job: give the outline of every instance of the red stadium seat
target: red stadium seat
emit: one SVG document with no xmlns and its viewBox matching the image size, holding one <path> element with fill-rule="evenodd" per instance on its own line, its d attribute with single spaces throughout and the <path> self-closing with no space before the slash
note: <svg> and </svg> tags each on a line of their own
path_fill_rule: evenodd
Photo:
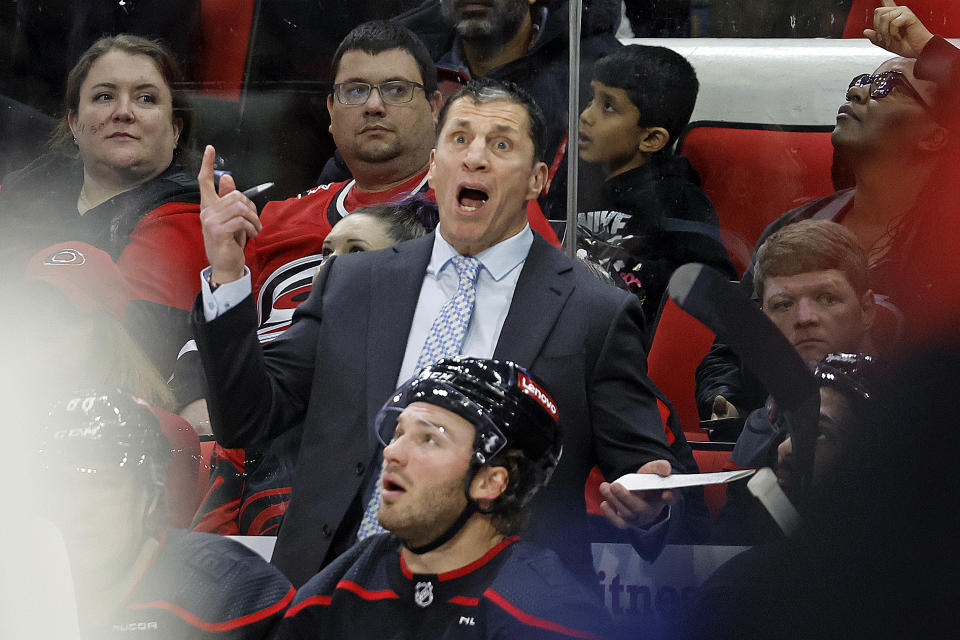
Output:
<svg viewBox="0 0 960 640">
<path fill-rule="evenodd" d="M 909 7 L 931 32 L 947 38 L 960 37 L 960 3 L 955 0 L 903 0 L 903 4 Z M 877 0 L 853 0 L 843 33 L 843 38 L 860 38 L 864 29 L 873 27 L 873 21 L 874 9 L 882 4 Z"/>
<path fill-rule="evenodd" d="M 679 152 L 689 159 L 700 175 L 703 188 L 717 210 L 724 242 L 737 270 L 742 273 L 749 261 L 751 251 L 764 228 L 781 213 L 814 199 L 834 192 L 831 175 L 833 151 L 829 138 L 832 126 L 784 126 L 700 121 L 692 123 L 680 141 Z"/>
<path fill-rule="evenodd" d="M 252 23 L 256 0 L 201 0 L 201 17 L 204 54 L 201 69 L 202 92 L 211 96 L 235 100 L 240 100 Z"/>
<path fill-rule="evenodd" d="M 707 434 L 699 426 L 699 419 L 695 397 L 695 370 L 714 340 L 714 334 L 697 320 L 679 308 L 671 299 L 667 298 L 660 316 L 648 356 L 648 375 L 675 407 L 688 441 L 707 440 Z"/>
<path fill-rule="evenodd" d="M 713 445 L 714 443 L 700 443 L 695 442 L 691 443 L 693 454 L 701 473 L 710 473 L 739 469 L 730 459 L 732 445 L 722 446 L 722 443 L 715 443 L 721 446 L 704 449 L 698 448 Z M 704 498 L 712 521 L 716 519 L 726 500 L 727 484 L 717 484 L 715 485 L 708 485 L 704 487 Z"/>
</svg>

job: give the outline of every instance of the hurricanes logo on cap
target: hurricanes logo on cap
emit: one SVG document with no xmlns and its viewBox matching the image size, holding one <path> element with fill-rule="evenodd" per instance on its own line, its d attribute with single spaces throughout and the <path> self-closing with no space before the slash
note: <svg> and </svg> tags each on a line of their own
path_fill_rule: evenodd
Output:
<svg viewBox="0 0 960 640">
<path fill-rule="evenodd" d="M 518 379 L 519 386 L 545 408 L 551 415 L 555 419 L 557 419 L 558 412 L 555 404 L 547 393 L 542 390 L 539 386 L 524 374 L 520 373 Z"/>
<path fill-rule="evenodd" d="M 86 260 L 84 254 L 75 249 L 62 249 L 47 257 L 44 261 L 44 266 L 57 266 L 64 265 L 79 266 L 84 264 Z"/>
</svg>

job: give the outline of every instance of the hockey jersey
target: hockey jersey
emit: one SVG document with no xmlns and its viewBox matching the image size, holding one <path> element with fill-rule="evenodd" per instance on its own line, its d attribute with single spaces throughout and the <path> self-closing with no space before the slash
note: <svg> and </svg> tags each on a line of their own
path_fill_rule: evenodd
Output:
<svg viewBox="0 0 960 640">
<path fill-rule="evenodd" d="M 597 595 L 575 580 L 553 552 L 507 537 L 476 561 L 458 569 L 440 574 L 414 574 L 403 560 L 399 540 L 385 533 L 360 542 L 301 587 L 277 630 L 278 638 L 463 639 L 480 638 L 515 639 L 603 638 L 609 627 L 609 617 Z"/>
<path fill-rule="evenodd" d="M 108 628 L 83 630 L 84 637 L 97 638 L 131 637 L 170 640 L 202 639 L 247 640 L 263 638 L 277 622 L 294 597 L 294 589 L 282 574 L 253 551 L 233 540 L 219 536 L 196 532 L 168 531 L 156 558 L 125 604 L 115 615 Z"/>
</svg>

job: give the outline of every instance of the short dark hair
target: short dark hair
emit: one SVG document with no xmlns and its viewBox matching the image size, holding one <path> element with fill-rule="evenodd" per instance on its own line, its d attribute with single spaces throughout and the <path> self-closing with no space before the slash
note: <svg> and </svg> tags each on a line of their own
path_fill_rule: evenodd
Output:
<svg viewBox="0 0 960 640">
<path fill-rule="evenodd" d="M 376 204 L 356 209 L 350 215 L 365 214 L 382 221 L 388 226 L 388 233 L 394 242 L 401 242 L 421 237 L 432 231 L 437 226 L 439 219 L 436 204 L 420 196 L 414 196 L 399 202 Z"/>
<path fill-rule="evenodd" d="M 603 84 L 624 90 L 633 104 L 640 112 L 638 125 L 648 127 L 659 126 L 667 130 L 670 140 L 665 149 L 670 149 L 688 124 L 696 102 L 699 86 L 695 71 L 685 57 L 666 47 L 639 45 L 628 45 L 597 61 L 594 66 L 594 79 Z"/>
<path fill-rule="evenodd" d="M 519 105 L 524 108 L 527 113 L 529 122 L 529 134 L 534 146 L 534 162 L 543 161 L 546 150 L 547 135 L 544 114 L 531 95 L 513 82 L 497 80 L 486 78 L 480 78 L 471 81 L 460 89 L 449 98 L 442 107 L 438 117 L 438 131 L 442 130 L 447 114 L 452 104 L 459 100 L 468 98 L 478 105 L 496 102 L 506 102 Z"/>
<path fill-rule="evenodd" d="M 128 34 L 120 34 L 103 37 L 94 42 L 81 56 L 67 76 L 63 115 L 51 138 L 51 146 L 58 148 L 70 148 L 73 135 L 69 126 L 68 117 L 78 112 L 81 87 L 94 63 L 102 56 L 113 51 L 119 51 L 131 55 L 143 55 L 149 57 L 154 63 L 171 93 L 172 101 L 172 115 L 174 122 L 180 120 L 181 128 L 174 155 L 174 161 L 183 160 L 183 152 L 189 147 L 193 126 L 193 110 L 184 92 L 180 89 L 184 77 L 181 67 L 172 51 L 158 41 Z"/>
<path fill-rule="evenodd" d="M 757 251 L 754 267 L 754 290 L 758 297 L 763 300 L 765 281 L 768 277 L 794 276 L 804 273 L 834 269 L 843 272 L 857 295 L 863 295 L 869 287 L 866 255 L 854 234 L 842 225 L 828 220 L 806 220 L 789 224 L 768 237 Z"/>
<path fill-rule="evenodd" d="M 515 448 L 502 450 L 484 466 L 506 468 L 509 477 L 507 486 L 503 493 L 495 499 L 484 512 L 491 516 L 491 523 L 500 534 L 506 536 L 516 535 L 529 525 L 530 512 L 524 505 L 524 499 L 537 484 L 536 465 L 520 450 Z"/>
<path fill-rule="evenodd" d="M 376 20 L 362 23 L 351 31 L 340 43 L 334 55 L 331 66 L 331 83 L 335 81 L 343 55 L 350 51 L 358 50 L 371 55 L 375 55 L 393 49 L 400 49 L 406 51 L 413 57 L 419 69 L 427 99 L 437 90 L 437 75 L 436 68 L 428 51 L 420 39 L 406 27 L 396 22 L 387 20 Z"/>
</svg>

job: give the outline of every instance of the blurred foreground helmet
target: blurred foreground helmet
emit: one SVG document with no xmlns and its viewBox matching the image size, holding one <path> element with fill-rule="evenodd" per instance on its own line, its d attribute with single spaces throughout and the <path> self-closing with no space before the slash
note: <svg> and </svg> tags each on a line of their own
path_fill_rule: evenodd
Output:
<svg viewBox="0 0 960 640">
<path fill-rule="evenodd" d="M 480 467 L 488 463 L 500 452 L 507 449 L 519 449 L 535 466 L 535 481 L 521 501 L 524 505 L 549 479 L 559 460 L 562 450 L 562 436 L 556 403 L 525 369 L 511 362 L 463 357 L 445 359 L 424 368 L 399 388 L 378 414 L 375 425 L 378 437 L 384 446 L 391 441 L 400 412 L 411 403 L 424 402 L 452 411 L 472 424 L 477 429 L 468 482 Z"/>
<path fill-rule="evenodd" d="M 827 386 L 835 388 L 845 395 L 853 396 L 860 400 L 871 400 L 871 387 L 878 375 L 879 366 L 875 359 L 869 355 L 858 353 L 830 353 L 817 364 L 814 374 L 821 386 Z"/>
<path fill-rule="evenodd" d="M 134 473 L 144 488 L 163 486 L 170 449 L 168 441 L 162 432 L 158 421 L 149 408 L 122 391 L 115 390 L 110 392 L 96 392 L 82 395 L 54 404 L 41 427 L 40 438 L 40 458 L 44 471 L 66 473 L 72 472 L 93 477 L 122 472 Z"/>
</svg>

